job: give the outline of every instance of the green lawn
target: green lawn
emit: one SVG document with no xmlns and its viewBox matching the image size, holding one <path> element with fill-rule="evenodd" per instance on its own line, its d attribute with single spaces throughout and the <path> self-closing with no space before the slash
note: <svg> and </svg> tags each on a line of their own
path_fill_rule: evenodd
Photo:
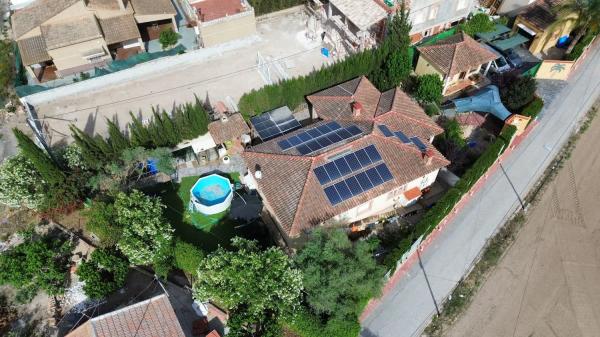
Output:
<svg viewBox="0 0 600 337">
<path fill-rule="evenodd" d="M 196 245 L 208 252 L 215 250 L 219 245 L 227 247 L 231 238 L 238 234 L 235 229 L 236 223 L 227 217 L 228 211 L 210 216 L 197 213 L 191 213 L 187 210 L 190 198 L 190 190 L 200 176 L 184 177 L 180 183 L 165 183 L 160 185 L 152 191 L 148 191 L 161 197 L 164 203 L 167 207 L 165 214 L 175 229 L 176 236 L 186 241 Z M 228 177 L 234 182 L 239 182 L 239 174 L 232 174 Z"/>
</svg>

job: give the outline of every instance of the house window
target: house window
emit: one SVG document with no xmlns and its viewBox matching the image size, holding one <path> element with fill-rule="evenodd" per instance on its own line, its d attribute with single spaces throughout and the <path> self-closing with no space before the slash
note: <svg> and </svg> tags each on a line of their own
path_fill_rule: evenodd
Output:
<svg viewBox="0 0 600 337">
<path fill-rule="evenodd" d="M 96 56 L 88 58 L 88 61 L 91 63 L 97 63 L 101 61 L 102 61 L 102 60 L 104 56 Z"/>
<path fill-rule="evenodd" d="M 458 1 L 457 10 L 461 10 L 466 8 L 468 5 L 470 0 L 460 0 Z"/>
<path fill-rule="evenodd" d="M 437 18 L 440 5 L 439 4 L 435 4 L 430 7 L 429 12 L 428 20 L 433 20 Z"/>
<path fill-rule="evenodd" d="M 431 35 L 431 33 L 432 29 L 429 29 L 425 31 L 424 30 L 423 35 L 425 37 L 429 37 L 427 36 Z"/>
<path fill-rule="evenodd" d="M 421 10 L 414 13 L 412 20 L 412 22 L 414 25 L 422 23 L 425 21 L 426 13 L 426 9 L 422 10 Z"/>
</svg>

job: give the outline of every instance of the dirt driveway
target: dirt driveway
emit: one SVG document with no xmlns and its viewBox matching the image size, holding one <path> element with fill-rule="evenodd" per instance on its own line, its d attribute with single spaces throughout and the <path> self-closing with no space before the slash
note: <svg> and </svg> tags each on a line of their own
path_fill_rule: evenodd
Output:
<svg viewBox="0 0 600 337">
<path fill-rule="evenodd" d="M 567 337 L 600 336 L 600 151 L 596 142 L 600 137 L 600 122 L 598 118 L 580 140 L 571 158 L 566 163 L 555 180 L 547 186 L 537 206 L 529 210 L 527 223 L 519 234 L 517 239 L 474 298 L 473 303 L 450 330 L 448 336 L 501 337 L 505 336 L 528 337 Z"/>
</svg>

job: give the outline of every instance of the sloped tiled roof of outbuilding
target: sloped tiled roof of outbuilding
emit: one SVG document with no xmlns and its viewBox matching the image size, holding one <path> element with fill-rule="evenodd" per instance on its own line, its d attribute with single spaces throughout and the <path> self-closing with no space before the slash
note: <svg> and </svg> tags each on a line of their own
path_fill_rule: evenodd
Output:
<svg viewBox="0 0 600 337">
<path fill-rule="evenodd" d="M 424 57 L 436 68 L 440 71 L 449 76 L 453 76 L 458 73 L 471 70 L 481 65 L 496 59 L 496 55 L 481 45 L 465 33 L 461 32 L 444 39 L 440 40 L 433 44 L 419 47 L 417 48 L 420 53 L 420 57 Z"/>
</svg>

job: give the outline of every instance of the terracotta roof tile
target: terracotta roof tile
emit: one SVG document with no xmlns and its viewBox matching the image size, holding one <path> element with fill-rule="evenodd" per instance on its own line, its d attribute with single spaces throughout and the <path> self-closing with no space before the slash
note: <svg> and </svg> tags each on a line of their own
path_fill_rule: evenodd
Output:
<svg viewBox="0 0 600 337">
<path fill-rule="evenodd" d="M 249 134 L 250 130 L 247 124 L 239 112 L 228 117 L 226 123 L 220 120 L 211 122 L 208 126 L 209 131 L 214 140 L 216 144 L 221 144 L 226 142 L 237 138 L 244 134 Z"/>
<path fill-rule="evenodd" d="M 415 199 L 421 196 L 422 194 L 421 190 L 417 187 L 414 187 L 408 190 L 403 193 L 406 200 L 410 201 Z"/>
<path fill-rule="evenodd" d="M 34 29 L 74 4 L 81 0 L 36 0 L 29 5 L 22 9 L 17 11 L 11 16 L 12 28 L 16 39 Z"/>
<path fill-rule="evenodd" d="M 70 18 L 63 21 L 47 24 L 41 26 L 41 31 L 48 50 L 55 49 L 74 44 L 91 40 L 97 38 L 102 37 L 102 35 L 95 17 L 91 14 L 75 18 Z"/>
<path fill-rule="evenodd" d="M 340 84 L 307 97 L 321 118 L 326 120 L 255 146 L 244 152 L 243 156 L 252 175 L 259 166 L 263 175 L 257 182 L 267 208 L 288 235 L 293 237 L 298 235 L 303 231 L 415 179 L 449 164 L 447 160 L 429 143 L 429 138 L 444 131 L 428 117 L 420 106 L 400 89 L 392 89 L 381 94 L 364 76 Z M 328 158 L 345 151 L 357 150 L 374 144 L 393 175 L 395 179 L 333 206 L 327 198 L 322 187 L 313 172 L 314 168 L 327 162 Z M 277 143 L 281 140 L 303 132 L 308 128 L 316 127 L 333 119 L 343 127 L 354 124 L 363 131 L 363 135 L 336 144 L 306 156 L 302 156 L 294 149 L 283 151 Z M 400 130 L 410 137 L 417 136 L 427 145 L 433 156 L 431 165 L 427 165 L 422 153 L 416 146 L 405 144 L 395 137 L 384 137 L 377 126 L 383 124 L 395 131 Z M 361 102 L 363 113 L 358 118 L 352 112 L 352 102 Z"/>
<path fill-rule="evenodd" d="M 439 41 L 431 45 L 423 46 L 417 48 L 421 56 L 428 60 L 434 66 L 440 71 L 447 75 L 452 76 L 461 72 L 471 70 L 483 64 L 496 59 L 496 55 L 481 45 L 466 34 L 461 32 Z"/>
<path fill-rule="evenodd" d="M 140 38 L 140 34 L 135 20 L 132 14 L 115 16 L 103 18 L 99 18 L 99 22 L 103 32 L 106 43 L 109 44 L 117 43 L 133 39 Z"/>
<path fill-rule="evenodd" d="M 42 36 L 40 35 L 35 35 L 35 36 L 23 39 L 17 41 L 18 46 L 21 56 L 23 64 L 26 66 L 43 62 L 51 60 L 50 56 L 47 52 L 46 45 Z"/>
<path fill-rule="evenodd" d="M 184 337 L 185 335 L 178 321 L 174 311 L 166 295 L 160 295 L 135 304 L 103 315 L 92 318 L 67 335 L 67 337 L 129 337 L 135 335 L 139 337 L 152 337 L 156 336 L 167 337 Z"/>
<path fill-rule="evenodd" d="M 196 9 L 197 9 L 201 22 L 206 22 L 243 12 L 244 8 L 240 0 L 205 0 L 194 3 L 190 5 Z"/>
<path fill-rule="evenodd" d="M 176 15 L 177 13 L 173 5 L 170 0 L 130 0 L 135 13 L 135 15 L 166 15 L 164 14 L 172 15 Z"/>
</svg>

